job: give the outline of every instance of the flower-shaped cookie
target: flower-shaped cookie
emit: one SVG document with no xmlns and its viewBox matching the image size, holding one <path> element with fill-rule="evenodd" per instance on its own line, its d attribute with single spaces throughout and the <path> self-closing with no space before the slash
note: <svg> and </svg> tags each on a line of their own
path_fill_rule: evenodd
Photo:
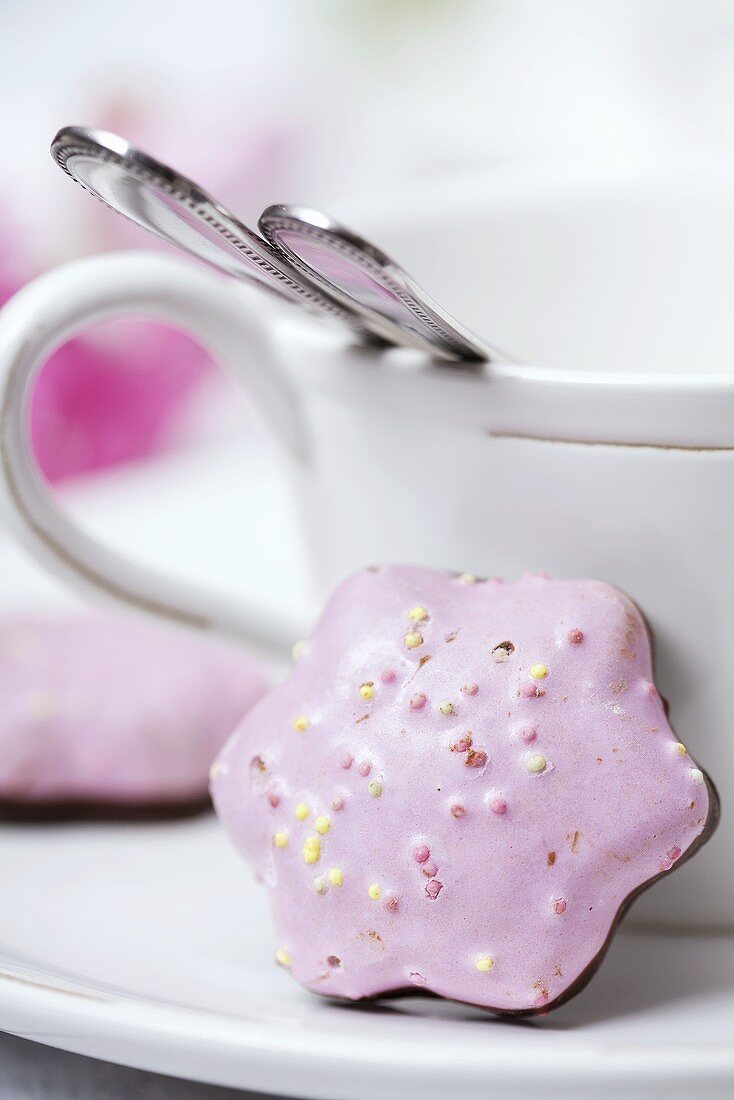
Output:
<svg viewBox="0 0 734 1100">
<path fill-rule="evenodd" d="M 243 715 L 265 692 L 268 686 L 260 666 L 234 646 L 217 644 L 127 617 L 86 617 L 9 620 L 0 625 L 0 818 L 46 820 L 74 818 L 159 818 L 198 812 L 210 806 L 207 791 L 210 762 Z"/>
<path fill-rule="evenodd" d="M 213 767 L 212 797 L 223 824 L 271 892 L 278 943 L 277 959 L 306 987 L 319 994 L 356 999 L 414 987 L 504 1013 L 546 1011 L 580 989 L 599 963 L 622 911 L 639 890 L 686 858 L 712 831 L 716 818 L 715 790 L 672 733 L 651 677 L 650 645 L 642 617 L 627 597 L 603 583 L 527 576 L 512 585 L 407 566 L 366 569 L 339 587 L 285 682 L 248 715 Z"/>
</svg>

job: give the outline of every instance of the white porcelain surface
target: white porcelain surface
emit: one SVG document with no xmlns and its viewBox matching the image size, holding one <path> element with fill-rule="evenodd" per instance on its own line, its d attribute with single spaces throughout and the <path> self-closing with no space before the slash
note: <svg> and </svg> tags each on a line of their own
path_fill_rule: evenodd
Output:
<svg viewBox="0 0 734 1100">
<path fill-rule="evenodd" d="M 704 170 L 662 178 L 510 175 L 471 182 L 457 197 L 446 185 L 442 196 L 412 197 L 412 213 L 384 212 L 365 227 L 404 261 L 448 307 L 502 347 L 533 358 L 537 366 L 496 365 L 477 375 L 437 369 L 413 352 L 358 352 L 338 336 L 295 319 L 274 322 L 274 346 L 260 327 L 261 307 L 243 290 L 176 260 L 144 254 L 100 258 L 57 270 L 23 292 L 7 309 L 0 324 L 0 360 L 8 380 L 3 412 L 3 482 L 7 512 L 37 556 L 65 576 L 190 623 L 274 643 L 288 633 L 272 618 L 167 582 L 111 557 L 52 510 L 31 468 L 22 423 L 25 381 L 48 346 L 96 316 L 147 311 L 192 329 L 244 383 L 261 407 L 291 464 L 292 478 L 321 597 L 346 574 L 372 560 L 406 561 L 511 578 L 527 570 L 546 570 L 558 576 L 596 577 L 621 586 L 638 602 L 654 630 L 659 687 L 670 701 L 674 729 L 720 786 L 724 811 L 721 829 L 703 854 L 641 902 L 639 913 L 660 921 L 734 927 L 733 834 L 726 807 L 734 798 L 734 748 L 727 655 L 734 651 L 734 511 L 728 506 L 734 474 L 734 327 L 725 289 L 734 282 L 734 190 Z M 241 538 L 269 540 L 250 510 L 240 517 Z"/>
</svg>

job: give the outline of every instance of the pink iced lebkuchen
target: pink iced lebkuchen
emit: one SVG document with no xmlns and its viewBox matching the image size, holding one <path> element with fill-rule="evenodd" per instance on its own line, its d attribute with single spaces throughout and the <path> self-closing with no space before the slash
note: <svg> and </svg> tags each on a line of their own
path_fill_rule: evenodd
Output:
<svg viewBox="0 0 734 1100">
<path fill-rule="evenodd" d="M 318 994 L 354 999 L 417 988 L 505 1013 L 546 1012 L 582 987 L 595 968 L 627 903 L 647 883 L 676 867 L 710 834 L 716 822 L 716 791 L 668 725 L 663 704 L 651 680 L 651 647 L 642 617 L 628 597 L 604 583 L 528 576 L 513 584 L 404 566 L 362 570 L 337 590 L 286 681 L 248 714 L 213 766 L 214 805 L 226 829 L 272 894 L 278 960 L 301 983 Z"/>
<path fill-rule="evenodd" d="M 127 618 L 81 618 L 11 621 L 0 626 L 0 803 L 43 808 L 57 804 L 171 805 L 204 801 L 211 761 L 235 725 L 267 689 L 264 674 L 253 660 L 235 648 Z"/>
</svg>

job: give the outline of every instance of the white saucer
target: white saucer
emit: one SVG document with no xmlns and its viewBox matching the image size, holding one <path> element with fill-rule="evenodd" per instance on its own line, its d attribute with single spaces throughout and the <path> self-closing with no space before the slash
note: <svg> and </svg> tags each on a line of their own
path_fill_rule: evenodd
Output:
<svg viewBox="0 0 734 1100">
<path fill-rule="evenodd" d="M 289 1096 L 381 1100 L 406 1097 L 526 1098 L 705 1097 L 734 1096 L 734 938 L 620 932 L 599 974 L 578 998 L 542 1020 L 508 1023 L 460 1006 L 414 998 L 368 1007 L 328 1004 L 304 992 L 275 965 L 265 899 L 211 817 L 170 826 L 0 827 L 0 1028 L 34 1040 L 107 1060 L 193 1079 Z M 254 599 L 258 596 L 305 622 L 311 617 L 297 537 L 283 491 L 244 448 L 228 455 L 176 456 L 148 469 L 98 481 L 72 495 L 86 522 L 144 559 L 172 569 L 181 562 L 196 581 L 212 573 Z M 7 544 L 0 543 L 5 598 L 59 609 L 71 599 Z M 270 538 L 253 543 L 246 515 L 258 514 Z"/>
</svg>

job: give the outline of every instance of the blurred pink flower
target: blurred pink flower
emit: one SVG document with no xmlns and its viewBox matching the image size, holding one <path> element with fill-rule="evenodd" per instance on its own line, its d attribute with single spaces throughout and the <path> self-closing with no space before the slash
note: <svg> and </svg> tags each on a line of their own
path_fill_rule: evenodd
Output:
<svg viewBox="0 0 734 1100">
<path fill-rule="evenodd" d="M 44 476 L 52 482 L 147 456 L 170 444 L 188 404 L 212 367 L 204 350 L 187 336 L 158 324 L 142 323 L 108 325 L 67 343 L 53 355 L 41 371 L 32 400 L 31 432 L 34 451 Z M 0 306 L 12 296 L 32 275 L 6 208 L 0 209 Z"/>
<path fill-rule="evenodd" d="M 135 323 L 117 331 L 110 328 L 102 341 L 89 336 L 73 340 L 57 351 L 44 368 L 36 386 L 32 406 L 32 438 L 34 450 L 43 474 L 52 482 L 151 455 L 165 448 L 175 436 L 175 429 L 189 397 L 192 401 L 207 372 L 208 359 L 202 349 L 182 333 L 149 323 Z"/>
<path fill-rule="evenodd" d="M 52 482 L 150 455 L 170 442 L 187 403 L 207 375 L 210 364 L 205 352 L 188 336 L 159 325 L 140 323 L 121 325 L 117 323 L 67 343 L 54 354 L 42 370 L 34 392 L 31 415 L 31 431 L 34 450 L 43 474 Z M 17 241 L 13 241 L 6 214 L 0 213 L 0 305 L 12 296 L 30 275 Z"/>
</svg>

